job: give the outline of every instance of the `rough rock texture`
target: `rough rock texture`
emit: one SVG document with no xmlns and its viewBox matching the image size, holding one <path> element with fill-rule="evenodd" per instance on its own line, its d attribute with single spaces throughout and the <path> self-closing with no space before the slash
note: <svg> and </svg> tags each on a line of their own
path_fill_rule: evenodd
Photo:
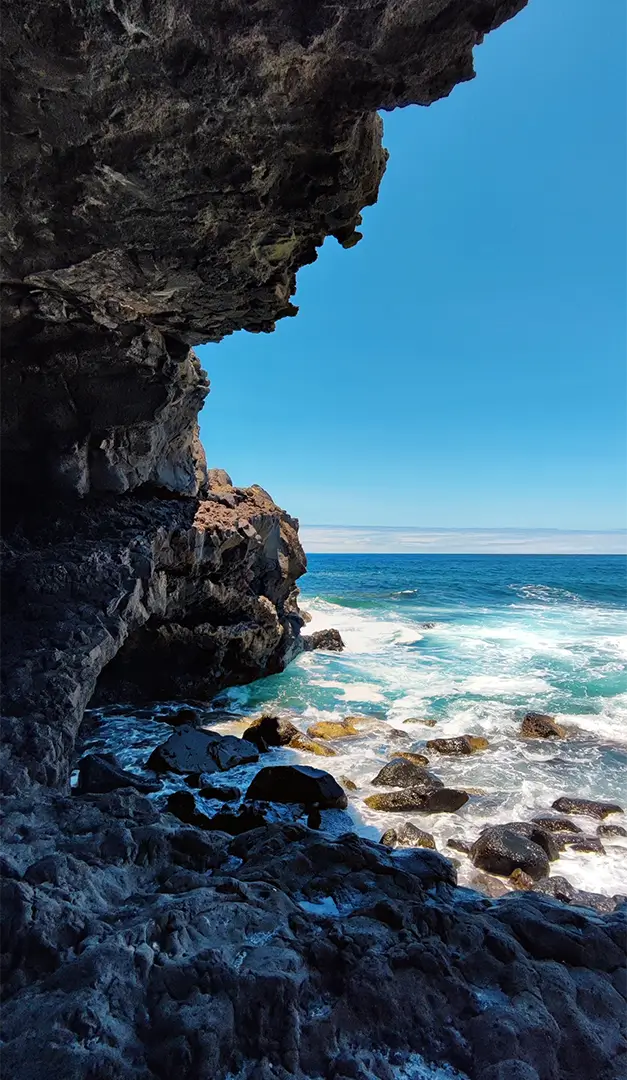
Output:
<svg viewBox="0 0 627 1080">
<path fill-rule="evenodd" d="M 310 635 L 306 635 L 301 638 L 302 645 L 305 651 L 324 650 L 336 652 L 340 652 L 344 650 L 345 646 L 342 638 L 338 631 L 334 629 L 329 629 L 316 632 Z"/>
<path fill-rule="evenodd" d="M 179 774 L 198 773 L 202 774 L 228 770 L 239 765 L 257 761 L 259 756 L 258 748 L 247 740 L 206 730 L 198 730 L 187 725 L 175 730 L 166 742 L 154 749 L 147 763 L 147 767 L 159 773 L 170 771 Z"/>
<path fill-rule="evenodd" d="M 117 497 L 68 506 L 13 533 L 5 543 L 2 634 L 4 787 L 15 790 L 25 782 L 25 768 L 36 781 L 63 785 L 68 779 L 73 744 L 85 707 L 96 691 L 100 699 L 178 697 L 208 698 L 223 687 L 281 670 L 295 648 L 300 624 L 295 581 L 306 567 L 295 521 L 277 507 L 266 493 L 257 488 L 224 488 L 210 492 L 205 502 Z"/>
<path fill-rule="evenodd" d="M 164 1080 L 176 1076 L 213 1080 L 237 1076 L 252 1080 L 358 1077 L 390 1080 L 420 1055 L 427 1061 L 448 1061 L 470 1080 L 535 1074 L 543 1080 L 616 1080 L 623 1068 L 625 909 L 602 917 L 540 895 L 513 893 L 496 902 L 456 886 L 452 865 L 432 850 L 388 850 L 350 834 L 333 841 L 301 824 L 272 825 L 235 836 L 188 827 L 129 789 L 98 796 L 68 797 L 52 792 L 16 799 L 3 822 L 6 855 L 3 899 L 4 1073 L 21 1080 L 63 1076 L 63 1080 Z M 512 1072 L 511 1061 L 526 1064 L 528 1073 Z"/>
<path fill-rule="evenodd" d="M 554 717 L 544 714 L 533 712 L 529 712 L 524 716 L 521 728 L 521 736 L 528 738 L 562 738 L 566 735 L 564 728 L 557 724 Z"/>
<path fill-rule="evenodd" d="M 2 49 L 4 158 L 3 312 L 5 377 L 3 443 L 6 478 L 15 495 L 20 486 L 39 487 L 42 468 L 51 484 L 72 491 L 124 491 L 146 484 L 194 495 L 202 468 L 194 421 L 208 384 L 188 346 L 239 330 L 269 331 L 278 318 L 297 312 L 291 301 L 297 268 L 316 259 L 316 249 L 330 233 L 348 248 L 359 239 L 360 210 L 375 201 L 386 158 L 378 109 L 435 101 L 473 74 L 472 50 L 484 34 L 520 10 L 526 0 L 377 2 L 306 5 L 277 0 L 262 5 L 223 0 L 211 6 L 191 0 L 121 0 L 83 5 L 27 0 L 20 5 L 5 2 Z"/>
</svg>

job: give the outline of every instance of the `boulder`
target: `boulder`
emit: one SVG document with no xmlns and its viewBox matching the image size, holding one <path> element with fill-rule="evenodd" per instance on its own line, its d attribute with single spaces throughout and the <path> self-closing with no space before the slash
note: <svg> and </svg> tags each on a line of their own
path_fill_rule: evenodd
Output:
<svg viewBox="0 0 627 1080">
<path fill-rule="evenodd" d="M 254 719 L 251 724 L 243 733 L 243 738 L 252 743 L 262 752 L 269 747 L 275 747 L 289 745 L 291 739 L 300 734 L 298 728 L 288 719 L 284 717 L 265 714 Z"/>
<path fill-rule="evenodd" d="M 412 787 L 420 787 L 426 790 L 432 790 L 444 787 L 443 781 L 420 765 L 416 764 L 409 760 L 404 755 L 395 758 L 386 764 L 372 780 L 372 784 L 376 786 L 401 787 L 405 788 Z"/>
<path fill-rule="evenodd" d="M 431 834 L 418 828 L 410 822 L 406 822 L 397 828 L 388 830 L 381 836 L 380 843 L 393 848 L 398 847 L 416 847 L 427 848 L 435 850 L 436 846 L 434 838 Z"/>
<path fill-rule="evenodd" d="M 424 755 L 419 753 L 399 751 L 395 756 L 399 758 L 404 758 L 416 765 L 425 766 L 429 765 L 429 759 Z"/>
<path fill-rule="evenodd" d="M 429 718 L 425 718 L 409 717 L 402 722 L 405 724 L 418 724 L 432 728 L 436 726 L 436 720 Z"/>
<path fill-rule="evenodd" d="M 546 832 L 555 833 L 582 833 L 581 828 L 575 824 L 567 817 L 561 816 L 540 815 L 532 819 L 532 822 Z"/>
<path fill-rule="evenodd" d="M 337 751 L 331 747 L 326 745 L 322 742 L 318 741 L 299 731 L 291 739 L 288 745 L 292 749 L 315 754 L 318 756 L 337 756 Z"/>
<path fill-rule="evenodd" d="M 492 898 L 499 898 L 508 894 L 512 890 L 501 879 L 483 871 L 479 870 L 472 873 L 469 879 L 469 883 L 470 887 Z"/>
<path fill-rule="evenodd" d="M 579 814 L 599 819 L 603 819 L 611 814 L 624 812 L 622 807 L 617 804 L 601 801 L 597 801 L 583 798 L 562 796 L 552 803 L 552 808 L 564 814 Z"/>
<path fill-rule="evenodd" d="M 79 780 L 75 791 L 78 795 L 107 793 L 122 788 L 135 788 L 140 794 L 148 794 L 160 790 L 160 784 L 143 778 L 123 769 L 119 764 L 113 754 L 107 753 L 93 753 L 85 756 L 78 763 Z"/>
<path fill-rule="evenodd" d="M 354 791 L 358 790 L 358 786 L 353 780 L 343 775 L 339 777 L 340 781 L 345 790 Z"/>
<path fill-rule="evenodd" d="M 491 827 L 494 828 L 504 828 L 517 833 L 538 845 L 544 850 L 550 861 L 555 861 L 559 856 L 560 847 L 559 838 L 560 834 L 553 834 L 546 831 L 536 824 L 528 822 L 515 821 Z"/>
<path fill-rule="evenodd" d="M 302 646 L 305 651 L 311 651 L 319 649 L 336 652 L 340 652 L 344 650 L 345 646 L 340 634 L 336 629 L 327 629 L 314 632 L 313 634 L 301 637 Z"/>
<path fill-rule="evenodd" d="M 178 727 L 186 725 L 191 726 L 199 726 L 201 722 L 200 716 L 196 710 L 187 707 L 178 709 L 175 713 L 155 713 L 152 718 L 158 721 L 164 722 L 174 727 Z"/>
<path fill-rule="evenodd" d="M 361 734 L 353 722 L 352 718 L 348 717 L 341 721 L 318 721 L 308 728 L 307 734 L 310 738 L 317 739 L 338 739 Z"/>
<path fill-rule="evenodd" d="M 218 799 L 226 802 L 238 800 L 241 796 L 241 792 L 239 788 L 235 786 L 226 785 L 222 786 L 210 782 L 200 787 L 199 794 L 202 797 L 208 799 Z"/>
<path fill-rule="evenodd" d="M 604 837 L 610 838 L 615 837 L 627 837 L 627 829 L 622 826 L 613 824 L 602 824 L 597 827 L 597 836 Z"/>
<path fill-rule="evenodd" d="M 429 813 L 442 812 L 454 812 L 466 803 L 469 797 L 465 792 L 443 787 L 436 788 L 426 787 L 413 787 L 373 795 L 366 798 L 364 803 L 371 809 L 389 812 L 405 812 L 416 811 Z"/>
<path fill-rule="evenodd" d="M 282 803 L 299 803 L 307 806 L 316 805 L 321 809 L 344 809 L 348 804 L 346 794 L 334 778 L 327 772 L 306 766 L 272 766 L 261 769 L 251 783 L 246 794 L 246 800 L 264 800 Z"/>
<path fill-rule="evenodd" d="M 553 897 L 564 902 L 570 902 L 576 890 L 567 879 L 561 876 L 555 876 L 538 879 L 534 884 L 532 891 Z"/>
<path fill-rule="evenodd" d="M 224 806 L 213 816 L 209 820 L 207 828 L 227 833 L 232 836 L 237 836 L 255 829 L 264 828 L 281 823 L 288 823 L 296 821 L 302 817 L 305 809 L 303 805 L 291 805 L 288 811 L 285 807 L 280 809 L 264 801 L 246 801 L 239 807 L 235 808 Z"/>
<path fill-rule="evenodd" d="M 513 888 L 522 891 L 529 891 L 532 889 L 534 882 L 533 878 L 522 870 L 518 868 L 511 873 L 509 880 Z"/>
<path fill-rule="evenodd" d="M 223 736 L 215 732 L 199 730 L 188 726 L 184 726 L 175 730 L 167 741 L 154 750 L 147 763 L 147 767 L 159 773 L 169 771 L 184 775 L 191 773 L 213 773 L 219 771 L 225 771 L 236 766 L 257 761 L 259 756 L 258 748 L 249 741 L 232 736 Z"/>
<path fill-rule="evenodd" d="M 524 738 L 563 738 L 566 734 L 564 729 L 556 723 L 554 717 L 546 714 L 532 712 L 528 712 L 525 716 L 522 722 L 520 733 Z"/>
<path fill-rule="evenodd" d="M 189 791 L 179 790 L 169 795 L 167 801 L 167 810 L 180 820 L 186 824 L 192 825 L 202 829 L 206 829 L 210 828 L 210 820 L 209 816 L 198 808 L 194 794 Z"/>
<path fill-rule="evenodd" d="M 577 851 L 581 853 L 589 853 L 606 854 L 605 849 L 599 837 L 591 837 L 578 834 L 560 834 L 560 840 L 563 836 L 563 847 L 568 847 L 573 851 Z M 560 845 L 560 850 L 564 849 Z"/>
<path fill-rule="evenodd" d="M 465 855 L 469 855 L 471 850 L 471 844 L 465 840 L 454 838 L 449 838 L 446 843 L 446 846 Z"/>
<path fill-rule="evenodd" d="M 537 843 L 506 825 L 487 827 L 472 846 L 470 855 L 474 865 L 493 874 L 508 877 L 517 869 L 521 869 L 534 880 L 549 876 L 549 859 L 545 850 Z"/>
<path fill-rule="evenodd" d="M 455 755 L 467 755 L 487 748 L 489 744 L 485 738 L 469 735 L 463 735 L 457 737 L 429 740 L 426 744 L 427 748 L 442 754 Z"/>
</svg>

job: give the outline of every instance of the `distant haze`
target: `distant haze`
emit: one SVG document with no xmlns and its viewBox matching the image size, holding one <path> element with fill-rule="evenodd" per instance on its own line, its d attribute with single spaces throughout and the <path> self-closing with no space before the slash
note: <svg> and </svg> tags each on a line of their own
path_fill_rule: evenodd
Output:
<svg viewBox="0 0 627 1080">
<path fill-rule="evenodd" d="M 624 554 L 627 550 L 627 530 L 603 531 L 576 531 L 541 529 L 500 529 L 388 527 L 304 525 L 300 529 L 300 538 L 306 552 L 351 553 L 379 553 L 400 554 L 404 553 L 567 554 Z"/>
</svg>

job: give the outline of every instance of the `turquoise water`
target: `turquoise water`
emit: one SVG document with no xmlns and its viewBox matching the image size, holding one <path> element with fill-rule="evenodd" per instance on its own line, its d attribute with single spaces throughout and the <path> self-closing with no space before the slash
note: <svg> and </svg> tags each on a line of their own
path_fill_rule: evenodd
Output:
<svg viewBox="0 0 627 1080">
<path fill-rule="evenodd" d="M 247 714 L 276 709 L 289 713 L 304 730 L 311 721 L 359 714 L 377 721 L 368 737 L 335 743 L 339 757 L 323 760 L 324 768 L 355 780 L 359 789 L 351 798 L 351 812 L 360 831 L 374 837 L 398 822 L 409 819 L 432 831 L 442 846 L 449 837 L 473 839 L 484 823 L 521 819 L 548 808 L 560 794 L 609 799 L 627 805 L 627 611 L 625 559 L 619 556 L 333 555 L 309 555 L 309 571 L 302 581 L 301 606 L 313 616 L 307 631 L 336 626 L 347 645 L 342 655 L 323 652 L 302 655 L 282 674 L 224 694 L 229 706 Z M 449 784 L 485 790 L 455 815 L 396 815 L 370 811 L 362 801 L 378 768 L 391 757 L 398 742 L 385 736 L 391 726 L 408 738 L 406 748 L 421 751 L 429 738 L 466 733 L 486 736 L 491 744 L 485 752 L 459 759 L 432 757 L 431 767 Z M 611 892 L 627 889 L 627 841 L 608 842 L 606 855 L 566 855 L 552 868 L 582 887 Z M 523 713 L 531 709 L 556 714 L 569 734 L 561 741 L 522 740 L 518 734 Z M 403 723 L 411 717 L 435 721 L 435 727 Z M 598 822 L 579 820 L 593 836 Z"/>
</svg>

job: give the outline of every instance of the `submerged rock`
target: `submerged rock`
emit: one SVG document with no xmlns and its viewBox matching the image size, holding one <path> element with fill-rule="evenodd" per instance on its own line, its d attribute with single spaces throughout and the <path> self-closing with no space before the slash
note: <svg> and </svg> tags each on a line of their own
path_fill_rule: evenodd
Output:
<svg viewBox="0 0 627 1080">
<path fill-rule="evenodd" d="M 410 822 L 405 822 L 404 824 L 395 829 L 388 830 L 380 837 L 380 843 L 390 847 L 418 847 L 436 850 L 436 846 L 434 838 L 431 834 L 420 829 Z"/>
<path fill-rule="evenodd" d="M 300 803 L 310 807 L 314 803 L 321 809 L 345 809 L 348 804 L 346 795 L 338 783 L 329 773 L 306 766 L 273 766 L 263 768 L 253 779 L 246 794 L 246 800 L 264 800 L 282 803 Z"/>
<path fill-rule="evenodd" d="M 443 787 L 435 788 L 428 784 L 423 787 L 415 787 L 368 796 L 365 800 L 365 804 L 372 809 L 391 812 L 398 811 L 404 812 L 415 811 L 432 813 L 439 812 L 454 812 L 466 803 L 469 797 L 465 792 Z"/>
<path fill-rule="evenodd" d="M 308 728 L 307 734 L 310 738 L 317 739 L 338 739 L 361 734 L 353 722 L 352 718 L 348 717 L 341 721 L 318 721 Z"/>
<path fill-rule="evenodd" d="M 429 758 L 422 754 L 413 752 L 398 751 L 396 755 L 397 758 L 403 758 L 411 762 L 416 765 L 423 766 L 427 766 L 429 763 Z"/>
<path fill-rule="evenodd" d="M 521 891 L 527 891 L 531 890 L 534 884 L 534 879 L 528 874 L 518 867 L 509 875 L 509 880 L 514 889 Z"/>
<path fill-rule="evenodd" d="M 169 771 L 182 774 L 224 771 L 239 765 L 256 762 L 259 756 L 258 749 L 252 743 L 234 736 L 223 736 L 215 732 L 200 730 L 185 726 L 175 730 L 167 741 L 153 751 L 147 763 L 147 767 L 157 772 Z"/>
<path fill-rule="evenodd" d="M 338 777 L 341 784 L 345 790 L 354 791 L 358 790 L 358 786 L 353 780 L 343 774 L 342 776 Z"/>
<path fill-rule="evenodd" d="M 556 723 L 554 717 L 546 714 L 532 712 L 528 712 L 525 716 L 522 722 L 520 734 L 526 738 L 563 738 L 566 733 L 564 729 Z"/>
<path fill-rule="evenodd" d="M 583 798 L 562 796 L 552 803 L 552 808 L 564 814 L 578 814 L 599 819 L 603 819 L 611 814 L 623 812 L 623 808 L 617 804 L 601 801 L 597 801 Z"/>
<path fill-rule="evenodd" d="M 555 833 L 569 833 L 573 834 L 582 832 L 581 828 L 575 824 L 567 817 L 554 815 L 540 815 L 532 819 L 532 822 L 546 832 Z"/>
<path fill-rule="evenodd" d="M 454 838 L 449 838 L 446 842 L 446 846 L 465 855 L 470 855 L 472 844 L 462 839 Z"/>
<path fill-rule="evenodd" d="M 467 755 L 488 748 L 489 744 L 485 738 L 471 735 L 463 735 L 458 737 L 446 738 L 441 738 L 427 741 L 426 746 L 430 749 L 442 754 L 461 755 Z"/>
<path fill-rule="evenodd" d="M 474 865 L 493 874 L 508 877 L 518 868 L 535 880 L 549 876 L 549 859 L 544 848 L 527 837 L 507 826 L 491 826 L 484 830 L 472 846 L 470 855 Z"/>
<path fill-rule="evenodd" d="M 568 846 L 571 850 L 583 853 L 588 853 L 607 854 L 599 837 L 589 837 L 577 834 L 576 835 L 564 834 L 563 839 L 564 846 Z"/>
<path fill-rule="evenodd" d="M 336 652 L 340 652 L 344 650 L 345 646 L 340 634 L 336 629 L 328 629 L 317 631 L 310 635 L 300 637 L 304 651 L 323 650 Z"/>
<path fill-rule="evenodd" d="M 292 737 L 288 745 L 292 749 L 313 754 L 317 756 L 323 756 L 328 757 L 333 756 L 337 756 L 337 751 L 323 742 L 318 741 L 301 732 L 299 732 Z"/>
<path fill-rule="evenodd" d="M 300 734 L 299 730 L 287 717 L 264 714 L 262 716 L 255 718 L 251 724 L 243 733 L 243 738 L 252 743 L 263 753 L 267 748 L 289 745 L 291 739 Z"/>
<path fill-rule="evenodd" d="M 212 783 L 208 783 L 200 787 L 199 794 L 202 797 L 208 799 L 218 799 L 226 802 L 235 801 L 241 798 L 241 791 L 237 786 L 221 785 Z"/>
<path fill-rule="evenodd" d="M 406 755 L 401 755 L 387 763 L 372 780 L 372 784 L 378 786 L 400 787 L 404 788 L 422 786 L 425 790 L 445 787 L 443 782 L 436 776 L 421 765 L 408 760 Z"/>
<path fill-rule="evenodd" d="M 614 824 L 602 824 L 597 827 L 597 836 L 604 837 L 610 838 L 615 837 L 627 837 L 627 829 L 622 826 Z"/>
<path fill-rule="evenodd" d="M 413 724 L 418 724 L 432 728 L 436 726 L 436 720 L 431 718 L 423 718 L 411 717 L 404 720 L 403 723 L 408 725 Z"/>
<path fill-rule="evenodd" d="M 141 777 L 121 767 L 113 754 L 107 753 L 94 753 L 84 756 L 79 762 L 78 767 L 79 777 L 77 786 L 75 790 L 78 795 L 110 792 L 122 788 L 132 787 L 142 794 L 152 793 L 159 790 L 160 784 Z"/>
</svg>

